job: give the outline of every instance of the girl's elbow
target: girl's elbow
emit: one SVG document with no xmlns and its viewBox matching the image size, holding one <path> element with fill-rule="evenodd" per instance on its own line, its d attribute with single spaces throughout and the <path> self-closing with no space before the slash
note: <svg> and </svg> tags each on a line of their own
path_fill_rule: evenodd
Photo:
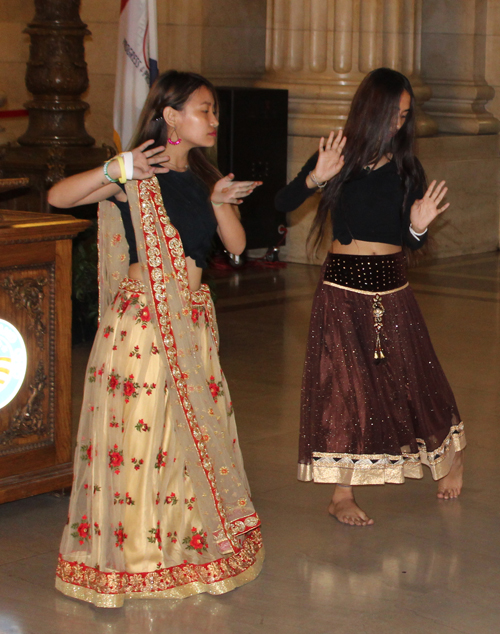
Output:
<svg viewBox="0 0 500 634">
<path fill-rule="evenodd" d="M 57 208 L 57 195 L 53 193 L 53 188 L 52 188 L 48 191 L 47 195 L 47 199 L 48 203 L 52 206 L 56 206 Z"/>
<path fill-rule="evenodd" d="M 234 255 L 240 255 L 245 251 L 246 245 L 246 240 L 242 242 L 233 252 Z"/>
</svg>

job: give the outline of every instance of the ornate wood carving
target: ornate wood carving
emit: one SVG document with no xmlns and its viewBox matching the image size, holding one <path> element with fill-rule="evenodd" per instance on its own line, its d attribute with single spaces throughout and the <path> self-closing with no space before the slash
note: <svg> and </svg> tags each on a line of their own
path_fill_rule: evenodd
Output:
<svg viewBox="0 0 500 634">
<path fill-rule="evenodd" d="M 17 438 L 27 437 L 33 435 L 42 436 L 46 431 L 46 426 L 44 420 L 43 404 L 47 379 L 45 372 L 43 361 L 40 359 L 35 375 L 34 379 L 29 388 L 30 394 L 25 405 L 17 410 L 15 415 L 11 420 L 8 428 L 0 434 L 0 446 L 5 445 Z"/>
<path fill-rule="evenodd" d="M 33 0 L 36 14 L 25 31 L 30 37 L 30 53 L 26 74 L 26 87 L 34 96 L 25 106 L 29 112 L 28 130 L 18 139 L 18 144 L 10 145 L 3 153 L 0 149 L 0 174 L 6 178 L 28 177 L 30 190 L 0 195 L 0 207 L 27 211 L 50 211 L 45 193 L 52 185 L 66 176 L 93 168 L 115 153 L 109 146 L 93 147 L 94 139 L 86 132 L 84 118 L 89 105 L 80 98 L 88 86 L 87 66 L 84 57 L 84 37 L 90 34 L 79 15 L 80 0 Z"/>
<path fill-rule="evenodd" d="M 15 281 L 9 276 L 3 280 L 2 286 L 8 293 L 12 301 L 17 308 L 24 308 L 28 313 L 32 322 L 31 327 L 35 332 L 35 338 L 40 349 L 44 350 L 44 336 L 46 331 L 46 327 L 43 321 L 43 311 L 41 307 L 44 297 L 43 288 L 47 283 L 47 277 L 30 278 L 26 278 Z"/>
<path fill-rule="evenodd" d="M 79 17 L 80 0 L 35 0 L 35 16 L 25 31 L 31 38 L 30 54 L 26 75 L 26 86 L 35 97 L 25 105 L 29 112 L 29 126 L 27 131 L 19 140 L 20 145 L 37 146 L 92 146 L 95 140 L 85 131 L 84 114 L 89 105 L 80 99 L 80 95 L 88 88 L 87 66 L 84 57 L 84 37 L 90 33 Z"/>
</svg>

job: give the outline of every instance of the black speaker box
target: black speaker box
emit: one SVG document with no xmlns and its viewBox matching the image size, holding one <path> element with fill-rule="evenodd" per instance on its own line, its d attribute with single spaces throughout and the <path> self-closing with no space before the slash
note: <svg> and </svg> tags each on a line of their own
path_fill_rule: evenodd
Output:
<svg viewBox="0 0 500 634">
<path fill-rule="evenodd" d="M 264 184 L 257 188 L 240 206 L 242 220 L 247 236 L 247 248 L 270 248 L 284 242 L 285 215 L 274 210 L 274 198 L 277 191 L 286 185 L 287 147 L 288 90 L 230 87 L 217 87 L 219 101 L 218 158 L 219 168 L 223 174 L 234 173 L 236 180 L 261 180 Z"/>
</svg>

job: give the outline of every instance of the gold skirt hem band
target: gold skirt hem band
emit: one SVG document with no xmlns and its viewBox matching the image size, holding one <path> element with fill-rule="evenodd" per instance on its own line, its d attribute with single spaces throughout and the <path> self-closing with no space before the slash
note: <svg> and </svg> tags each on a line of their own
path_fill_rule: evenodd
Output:
<svg viewBox="0 0 500 634">
<path fill-rule="evenodd" d="M 414 454 L 404 453 L 399 455 L 379 454 L 357 454 L 313 452 L 313 458 L 312 463 L 306 464 L 299 463 L 297 478 L 302 481 L 313 481 L 319 483 L 329 483 L 349 486 L 389 484 L 403 484 L 406 478 L 419 479 L 423 477 L 422 465 L 426 465 L 430 468 L 433 480 L 439 480 L 449 473 L 456 452 L 463 450 L 466 445 L 466 441 L 463 421 L 458 425 L 452 426 L 446 438 L 438 449 L 428 452 L 423 441 L 417 439 L 419 446 L 419 452 Z"/>
<path fill-rule="evenodd" d="M 262 569 L 265 555 L 259 528 L 248 535 L 241 551 L 230 557 L 200 565 L 186 564 L 167 569 L 140 574 L 121 572 L 110 572 L 106 573 L 87 567 L 82 563 L 65 561 L 60 557 L 57 573 L 55 587 L 67 596 L 91 603 L 97 607 L 112 608 L 121 607 L 126 599 L 181 599 L 197 594 L 205 593 L 216 595 L 227 593 L 255 579 Z"/>
</svg>

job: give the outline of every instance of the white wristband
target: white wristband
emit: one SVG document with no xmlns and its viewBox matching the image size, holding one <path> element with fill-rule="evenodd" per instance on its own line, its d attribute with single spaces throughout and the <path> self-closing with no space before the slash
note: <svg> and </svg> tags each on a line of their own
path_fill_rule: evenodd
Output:
<svg viewBox="0 0 500 634">
<path fill-rule="evenodd" d="M 419 241 L 420 241 L 420 238 L 427 233 L 427 228 L 422 232 L 421 233 L 417 233 L 413 228 L 411 224 L 410 223 L 409 230 L 410 232 L 413 237 Z"/>
<path fill-rule="evenodd" d="M 134 169 L 133 156 L 132 152 L 125 152 L 121 153 L 121 157 L 122 156 L 124 160 L 126 179 L 129 180 L 133 180 L 133 171 Z"/>
</svg>

